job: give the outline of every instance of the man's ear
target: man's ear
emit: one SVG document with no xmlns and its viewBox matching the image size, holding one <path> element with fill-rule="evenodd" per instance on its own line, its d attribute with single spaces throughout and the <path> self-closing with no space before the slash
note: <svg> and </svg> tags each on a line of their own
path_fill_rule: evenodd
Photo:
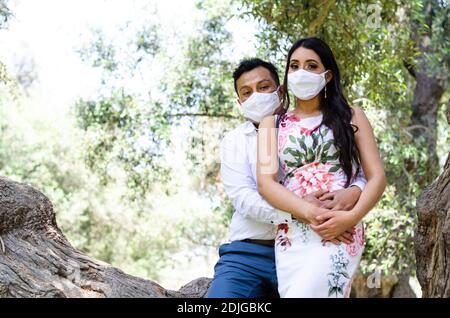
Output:
<svg viewBox="0 0 450 318">
<path fill-rule="evenodd" d="M 330 69 L 325 75 L 326 82 L 329 83 L 333 77 L 333 75 Z"/>
<path fill-rule="evenodd" d="M 284 95 L 284 86 L 282 85 L 280 85 L 278 89 L 278 94 L 280 98 L 281 100 Z"/>
</svg>

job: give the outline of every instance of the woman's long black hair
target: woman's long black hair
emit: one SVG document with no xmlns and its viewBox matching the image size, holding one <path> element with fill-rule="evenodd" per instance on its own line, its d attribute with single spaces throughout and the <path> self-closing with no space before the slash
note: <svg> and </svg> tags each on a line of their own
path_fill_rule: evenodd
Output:
<svg viewBox="0 0 450 318">
<path fill-rule="evenodd" d="M 326 70 L 331 70 L 333 77 L 326 85 L 326 99 L 324 96 L 324 89 L 320 94 L 320 109 L 323 115 L 322 123 L 331 129 L 333 133 L 336 148 L 339 153 L 339 158 L 341 166 L 347 177 L 347 181 L 345 187 L 348 187 L 353 178 L 353 162 L 356 166 L 355 176 L 360 172 L 360 165 L 359 152 L 356 145 L 354 133 L 358 130 L 357 126 L 351 124 L 352 114 L 352 110 L 343 94 L 340 82 L 340 72 L 334 56 L 331 49 L 325 42 L 318 38 L 311 37 L 301 39 L 295 42 L 288 53 L 283 85 L 284 89 L 283 103 L 284 113 L 289 108 L 290 100 L 288 90 L 288 74 L 290 62 L 293 52 L 300 47 L 302 47 L 313 50 L 320 58 Z"/>
</svg>

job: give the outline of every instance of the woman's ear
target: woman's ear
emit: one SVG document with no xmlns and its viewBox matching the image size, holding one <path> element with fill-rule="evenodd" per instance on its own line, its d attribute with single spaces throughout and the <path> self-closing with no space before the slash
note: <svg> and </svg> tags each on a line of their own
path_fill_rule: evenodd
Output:
<svg viewBox="0 0 450 318">
<path fill-rule="evenodd" d="M 333 75 L 331 71 L 332 70 L 328 70 L 326 74 L 325 75 L 326 83 L 329 83 L 333 77 Z"/>
</svg>

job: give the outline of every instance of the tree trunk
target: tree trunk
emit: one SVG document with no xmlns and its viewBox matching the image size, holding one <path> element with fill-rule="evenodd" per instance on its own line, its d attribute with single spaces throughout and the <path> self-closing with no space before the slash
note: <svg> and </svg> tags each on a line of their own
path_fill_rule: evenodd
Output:
<svg viewBox="0 0 450 318">
<path fill-rule="evenodd" d="M 439 163 L 436 151 L 437 137 L 437 116 L 439 103 L 444 91 L 443 82 L 440 78 L 433 77 L 428 74 L 426 68 L 415 72 L 416 86 L 414 93 L 414 97 L 412 105 L 412 113 L 410 129 L 414 138 L 424 137 L 424 141 L 423 145 L 426 149 L 429 156 L 427 161 L 421 164 L 425 164 L 425 173 L 421 175 L 414 174 L 416 179 L 421 188 L 431 183 L 437 176 Z M 406 170 L 412 173 L 416 172 L 420 163 L 415 163 L 409 162 L 406 166 Z M 426 63 L 422 59 L 417 63 Z"/>
<path fill-rule="evenodd" d="M 0 177 L 0 297 L 204 297 L 211 281 L 207 278 L 200 278 L 184 286 L 178 291 L 166 290 L 155 282 L 131 276 L 103 262 L 92 259 L 73 248 L 56 224 L 55 214 L 51 203 L 47 197 L 30 186 L 12 181 L 6 178 Z"/>
<path fill-rule="evenodd" d="M 450 153 L 449 153 L 442 173 L 437 180 L 423 191 L 417 200 L 418 226 L 415 235 L 415 243 L 417 267 L 417 276 L 423 292 L 423 297 L 450 297 L 450 189 Z M 447 111 L 447 119 L 450 125 L 450 100 Z"/>
<path fill-rule="evenodd" d="M 416 83 L 412 105 L 411 125 L 409 128 L 414 138 L 424 137 L 423 147 L 427 150 L 428 158 L 425 164 L 425 171 L 420 175 L 416 173 L 418 167 L 421 163 L 406 162 L 406 169 L 409 173 L 413 173 L 418 184 L 422 188 L 431 183 L 437 176 L 439 163 L 436 151 L 437 137 L 437 118 L 439 103 L 442 96 L 448 85 L 447 74 L 441 72 L 429 59 L 428 55 L 444 59 L 443 52 L 433 51 L 432 41 L 439 41 L 439 35 L 434 33 L 433 24 L 436 19 L 440 6 L 439 2 L 435 0 L 429 0 L 424 2 L 421 14 L 424 20 L 425 26 L 414 19 L 411 26 L 411 37 L 415 44 L 418 52 L 420 53 L 415 62 L 415 66 L 405 63 L 406 68 L 415 79 Z M 443 59 L 441 63 L 445 63 Z"/>
</svg>

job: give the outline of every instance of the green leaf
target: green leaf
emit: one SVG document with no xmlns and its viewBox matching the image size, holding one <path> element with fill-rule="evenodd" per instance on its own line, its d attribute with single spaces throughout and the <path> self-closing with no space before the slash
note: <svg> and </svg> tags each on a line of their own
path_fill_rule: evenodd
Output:
<svg viewBox="0 0 450 318">
<path fill-rule="evenodd" d="M 327 160 L 337 160 L 339 157 L 339 152 L 337 152 L 333 155 L 329 156 L 327 156 Z"/>
<path fill-rule="evenodd" d="M 289 138 L 292 143 L 296 143 L 296 140 L 294 136 L 290 135 L 289 134 Z"/>
<path fill-rule="evenodd" d="M 347 272 L 343 271 L 341 271 L 340 274 L 342 274 L 345 278 L 350 279 L 349 274 Z"/>
<path fill-rule="evenodd" d="M 332 167 L 327 171 L 330 172 L 335 172 L 339 170 L 340 166 L 338 165 L 336 165 Z"/>
<path fill-rule="evenodd" d="M 290 148 L 289 151 L 289 152 L 293 157 L 297 158 L 302 156 L 302 152 L 301 154 L 298 150 Z"/>
<path fill-rule="evenodd" d="M 313 150 L 314 149 L 309 148 L 308 151 L 308 162 L 313 162 L 315 158 L 315 154 Z"/>
<path fill-rule="evenodd" d="M 328 292 L 328 297 L 329 297 L 335 293 L 335 291 L 336 287 L 331 287 Z"/>
<path fill-rule="evenodd" d="M 319 138 L 316 134 L 312 134 L 313 141 L 312 148 L 315 149 L 317 147 L 318 143 L 318 138 Z"/>
<path fill-rule="evenodd" d="M 328 143 L 327 141 L 323 147 L 323 152 L 325 153 L 329 150 L 331 146 L 334 142 L 333 140 L 329 140 Z"/>
<path fill-rule="evenodd" d="M 297 140 L 302 149 L 306 152 L 304 153 L 307 153 L 308 149 L 304 141 L 304 138 L 300 139 L 302 138 L 297 138 Z"/>
</svg>

